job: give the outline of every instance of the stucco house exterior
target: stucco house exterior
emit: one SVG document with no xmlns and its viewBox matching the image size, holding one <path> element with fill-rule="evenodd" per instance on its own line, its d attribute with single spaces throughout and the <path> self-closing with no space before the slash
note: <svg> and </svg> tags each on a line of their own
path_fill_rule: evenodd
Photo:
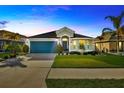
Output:
<svg viewBox="0 0 124 93">
<path fill-rule="evenodd" d="M 93 38 L 88 36 L 80 35 L 82 34 L 77 34 L 76 32 L 69 28 L 65 27 L 62 28 L 58 30 L 45 33 L 37 35 L 31 36 L 30 36 L 26 42 L 29 46 L 30 53 L 55 53 L 56 48 L 57 44 L 61 44 L 63 47 L 65 52 L 66 51 L 70 52 L 73 51 L 83 52 L 90 51 L 94 51 L 95 48 L 94 47 Z"/>
<path fill-rule="evenodd" d="M 117 52 L 117 35 L 115 31 L 111 32 L 106 32 L 102 33 L 100 37 L 102 38 L 100 40 L 99 36 L 95 38 L 95 42 L 96 50 L 107 52 L 113 52 L 111 53 Z M 119 52 L 124 52 L 124 33 L 122 33 L 119 37 Z"/>
<path fill-rule="evenodd" d="M 26 36 L 19 34 L 18 35 L 19 38 L 16 38 L 15 40 L 15 35 L 18 34 L 10 31 L 4 30 L 0 30 L 0 52 L 5 52 L 4 47 L 6 45 L 12 45 L 21 44 L 19 45 L 25 44 Z M 14 37 L 13 38 L 13 36 L 14 36 Z"/>
</svg>

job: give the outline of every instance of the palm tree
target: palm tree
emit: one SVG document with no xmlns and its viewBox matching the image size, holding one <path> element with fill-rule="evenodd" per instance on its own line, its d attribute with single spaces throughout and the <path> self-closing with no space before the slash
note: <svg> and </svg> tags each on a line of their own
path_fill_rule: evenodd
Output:
<svg viewBox="0 0 124 93">
<path fill-rule="evenodd" d="M 114 30 L 110 28 L 104 28 L 103 31 L 104 34 L 104 31 L 108 30 L 109 31 L 116 31 L 117 37 L 117 42 L 116 40 L 117 44 L 117 53 L 119 53 L 119 37 L 121 30 L 123 26 L 122 25 L 122 20 L 124 16 L 124 12 L 123 12 L 118 16 L 109 16 L 105 17 L 105 19 L 109 19 L 113 24 L 113 27 L 116 29 Z"/>
<path fill-rule="evenodd" d="M 100 52 L 102 52 L 101 49 L 102 51 L 101 46 L 101 41 L 103 38 L 103 36 L 99 36 L 97 37 L 100 41 Z"/>
</svg>

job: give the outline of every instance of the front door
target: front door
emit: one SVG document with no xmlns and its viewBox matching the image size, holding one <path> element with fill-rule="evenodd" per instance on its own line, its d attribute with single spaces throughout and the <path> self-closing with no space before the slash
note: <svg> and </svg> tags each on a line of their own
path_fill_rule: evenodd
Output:
<svg viewBox="0 0 124 93">
<path fill-rule="evenodd" d="M 69 44 L 68 46 L 69 42 L 68 44 L 69 40 L 67 36 L 63 36 L 65 37 L 62 37 L 62 45 L 64 49 L 64 51 L 68 51 L 69 47 L 68 48 Z"/>
<path fill-rule="evenodd" d="M 63 41 L 63 45 L 64 51 L 68 51 L 68 42 L 67 41 Z"/>
</svg>

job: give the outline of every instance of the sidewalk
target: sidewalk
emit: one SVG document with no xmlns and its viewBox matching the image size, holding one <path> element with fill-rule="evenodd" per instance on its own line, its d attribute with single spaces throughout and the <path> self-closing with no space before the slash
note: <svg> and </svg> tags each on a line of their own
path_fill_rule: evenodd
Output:
<svg viewBox="0 0 124 93">
<path fill-rule="evenodd" d="M 88 68 L 52 68 L 48 76 L 48 79 L 124 79 L 124 68 L 96 68 L 92 69 Z"/>
</svg>

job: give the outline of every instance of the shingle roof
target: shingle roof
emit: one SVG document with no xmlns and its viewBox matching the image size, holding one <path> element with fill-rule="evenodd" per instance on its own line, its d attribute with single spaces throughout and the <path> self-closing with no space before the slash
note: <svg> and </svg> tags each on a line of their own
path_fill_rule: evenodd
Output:
<svg viewBox="0 0 124 93">
<path fill-rule="evenodd" d="M 109 41 L 113 35 L 115 33 L 113 32 L 103 32 L 105 33 L 101 35 L 103 39 L 101 41 Z M 97 37 L 96 37 L 95 41 L 100 41 L 99 36 Z"/>
<path fill-rule="evenodd" d="M 18 33 L 15 33 L 10 31 L 4 30 L 0 30 L 0 37 L 3 37 L 3 34 L 9 33 L 10 35 L 13 34 L 18 34 L 21 38 L 25 38 L 27 37 Z"/>
<path fill-rule="evenodd" d="M 93 38 L 88 36 L 87 36 L 75 33 L 74 36 L 74 37 L 79 38 Z"/>
<path fill-rule="evenodd" d="M 45 33 L 32 36 L 28 37 L 31 38 L 57 38 L 56 31 L 58 31 L 60 30 L 57 30 L 53 31 Z M 75 33 L 74 32 L 74 37 L 77 38 L 93 38 L 88 36 L 87 36 Z"/>
<path fill-rule="evenodd" d="M 28 37 L 31 38 L 57 38 L 56 33 L 56 31 L 51 31 L 53 32 L 49 32 L 45 33 L 32 36 Z"/>
<path fill-rule="evenodd" d="M 99 36 L 95 38 L 95 41 L 98 42 L 111 41 L 116 41 L 117 40 L 117 36 L 115 31 L 111 32 L 105 32 L 101 35 L 103 39 L 101 40 L 100 41 Z M 119 38 L 124 41 L 124 36 L 120 36 Z"/>
</svg>

